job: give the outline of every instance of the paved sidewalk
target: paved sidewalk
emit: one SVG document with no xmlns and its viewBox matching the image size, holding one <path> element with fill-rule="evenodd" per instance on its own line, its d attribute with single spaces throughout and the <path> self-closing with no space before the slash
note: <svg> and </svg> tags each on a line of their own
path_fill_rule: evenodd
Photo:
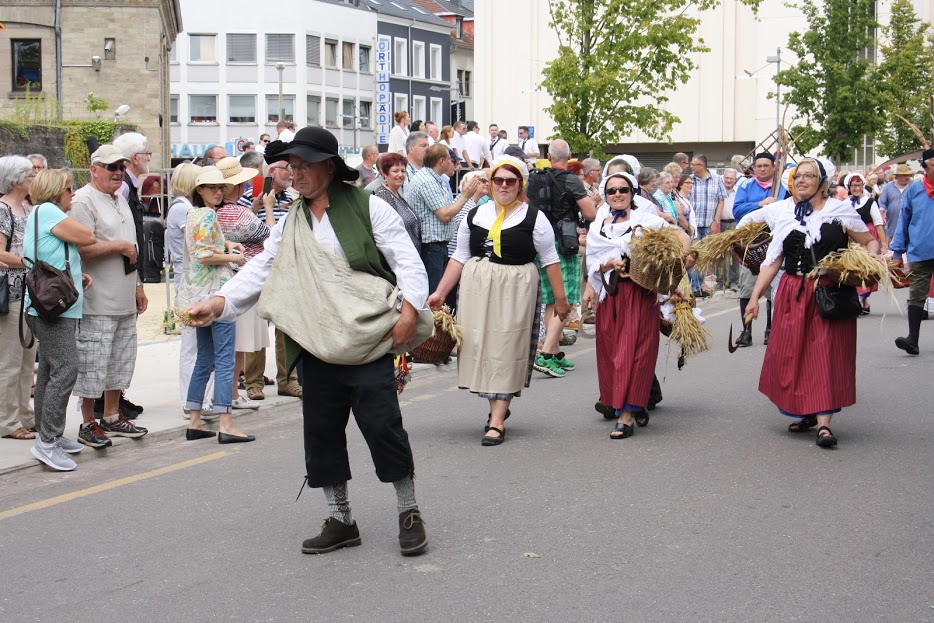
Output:
<svg viewBox="0 0 934 623">
<path fill-rule="evenodd" d="M 78 463 L 106 456 L 110 454 L 169 439 L 182 439 L 188 422 L 183 416 L 178 385 L 178 358 L 181 341 L 179 336 L 152 342 L 140 343 L 133 382 L 126 395 L 131 401 L 144 407 L 145 411 L 136 421 L 150 432 L 140 440 L 112 437 L 113 447 L 100 449 L 86 448 L 80 453 L 71 457 Z M 34 442 L 0 438 L 0 474 L 22 470 L 40 470 L 47 469 L 31 455 L 30 448 Z M 299 423 L 300 399 L 292 397 L 278 396 L 276 385 L 265 387 L 265 400 L 259 401 L 259 410 L 234 410 L 234 418 L 248 418 L 237 423 L 246 432 L 250 431 L 250 417 L 261 417 L 275 407 L 293 405 Z M 82 419 L 77 407 L 77 397 L 72 397 L 66 419 L 65 437 L 76 439 L 79 425 Z M 456 365 L 440 366 L 417 364 L 413 368 L 413 378 L 418 377 L 420 381 L 426 376 L 440 370 L 451 369 Z M 276 372 L 274 350 L 271 346 L 267 351 L 266 377 L 275 378 Z M 215 421 L 206 423 L 209 428 L 217 429 Z M 274 344 L 274 336 L 270 328 L 270 341 Z"/>
</svg>

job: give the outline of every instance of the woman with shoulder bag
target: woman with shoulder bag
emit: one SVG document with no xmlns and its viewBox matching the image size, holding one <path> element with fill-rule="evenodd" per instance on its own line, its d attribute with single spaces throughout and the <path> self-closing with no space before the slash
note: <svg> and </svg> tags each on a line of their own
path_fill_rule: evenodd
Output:
<svg viewBox="0 0 934 623">
<path fill-rule="evenodd" d="M 22 300 L 23 283 L 27 270 L 23 260 L 23 241 L 29 208 L 26 198 L 36 173 L 31 162 L 22 156 L 5 156 L 0 159 L 0 241 L 0 287 L 6 290 L 0 292 L 0 437 L 21 440 L 32 440 L 36 439 L 34 414 L 30 402 L 36 347 L 24 348 L 19 341 L 17 324 Z"/>
<path fill-rule="evenodd" d="M 81 272 L 81 260 L 76 245 L 93 245 L 97 240 L 90 230 L 66 215 L 72 205 L 73 191 L 71 174 L 65 170 L 47 169 L 40 172 L 32 182 L 30 194 L 35 206 L 27 219 L 24 243 L 24 256 L 28 265 L 41 260 L 57 269 L 70 272 L 78 293 L 77 302 L 53 320 L 42 319 L 32 307 L 28 290 L 23 303 L 27 323 L 39 344 L 38 351 L 39 364 L 35 392 L 35 414 L 38 436 L 31 451 L 38 460 L 59 471 L 72 471 L 77 465 L 66 455 L 83 450 L 82 444 L 63 437 L 68 401 L 78 375 L 78 357 L 76 335 L 78 320 L 82 317 L 83 291 L 92 286 L 91 278 Z"/>
<path fill-rule="evenodd" d="M 816 444 L 826 449 L 837 445 L 837 440 L 829 426 L 833 415 L 856 401 L 856 315 L 843 319 L 825 319 L 820 313 L 814 286 L 825 285 L 826 276 L 817 282 L 806 276 L 820 260 L 831 252 L 846 249 L 851 240 L 867 247 L 872 254 L 878 255 L 881 246 L 870 234 L 866 225 L 851 204 L 829 197 L 829 180 L 825 164 L 813 159 L 805 159 L 797 167 L 791 179 L 798 200 L 788 199 L 772 204 L 764 214 L 772 232 L 772 239 L 746 311 L 747 318 L 756 319 L 759 309 L 758 300 L 782 267 L 784 271 L 774 297 L 774 324 L 760 376 L 759 390 L 775 404 L 783 415 L 799 418 L 788 427 L 789 432 L 804 432 L 818 425 Z M 751 213 L 739 225 L 744 225 Z"/>
</svg>

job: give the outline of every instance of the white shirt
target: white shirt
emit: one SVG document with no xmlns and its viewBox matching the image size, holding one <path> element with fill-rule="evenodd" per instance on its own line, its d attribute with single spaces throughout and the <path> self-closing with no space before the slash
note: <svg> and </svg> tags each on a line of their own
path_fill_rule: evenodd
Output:
<svg viewBox="0 0 934 623">
<path fill-rule="evenodd" d="M 490 149 L 491 157 L 494 162 L 500 158 L 504 154 L 505 150 L 509 145 L 507 141 L 499 137 L 495 139 L 490 139 L 492 146 Z"/>
<path fill-rule="evenodd" d="M 726 196 L 721 214 L 721 219 L 729 220 L 734 219 L 733 211 L 733 207 L 737 189 L 735 185 L 732 189 L 728 191 Z"/>
<path fill-rule="evenodd" d="M 295 135 L 296 134 L 290 130 L 286 129 L 277 135 L 279 140 L 285 143 L 288 143 L 292 141 Z"/>
<path fill-rule="evenodd" d="M 537 215 L 533 231 L 533 242 L 542 267 L 558 263 L 559 259 L 555 246 L 554 230 L 545 215 L 540 210 Z M 466 263 L 472 256 L 470 249 L 470 232 L 468 218 L 463 218 L 457 232 L 457 247 L 450 259 L 457 261 L 462 264 Z M 497 209 L 494 201 L 489 201 L 478 208 L 472 223 L 486 229 L 490 229 L 497 217 Z M 503 222 L 502 231 L 522 223 L 527 216 L 528 205 L 523 203 L 512 212 Z"/>
<path fill-rule="evenodd" d="M 393 153 L 397 153 L 405 155 L 405 141 L 408 134 L 408 130 L 397 124 L 390 130 L 388 152 Z"/>
<path fill-rule="evenodd" d="M 450 147 L 454 149 L 459 157 L 464 158 L 465 144 L 464 137 L 455 131 L 450 141 Z"/>
<path fill-rule="evenodd" d="M 474 167 L 481 167 L 484 158 L 491 162 L 492 158 L 489 147 L 489 141 L 476 132 L 470 131 L 464 137 L 465 149 L 469 155 L 470 161 Z"/>
<path fill-rule="evenodd" d="M 527 154 L 533 155 L 537 159 L 541 157 L 540 152 L 539 146 L 536 140 L 531 137 L 527 139 L 519 139 L 518 146 Z"/>
<path fill-rule="evenodd" d="M 428 280 L 426 270 L 405 229 L 401 217 L 388 203 L 372 194 L 369 198 L 369 210 L 374 240 L 396 277 L 397 284 L 405 299 L 418 310 L 423 309 L 428 296 Z M 280 219 L 264 243 L 264 251 L 257 255 L 240 270 L 235 277 L 226 283 L 217 294 L 225 298 L 224 312 L 218 319 L 222 321 L 232 321 L 237 316 L 245 312 L 257 302 L 281 244 L 283 229 L 291 214 Z M 329 252 L 346 262 L 346 257 L 326 213 L 321 220 L 316 222 L 313 230 L 316 240 Z M 300 276 L 295 279 L 300 284 Z"/>
</svg>

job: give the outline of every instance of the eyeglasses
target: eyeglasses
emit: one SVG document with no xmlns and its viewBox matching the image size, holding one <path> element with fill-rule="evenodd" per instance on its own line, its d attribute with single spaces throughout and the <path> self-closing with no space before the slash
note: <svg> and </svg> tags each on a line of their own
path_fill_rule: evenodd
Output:
<svg viewBox="0 0 934 623">
<path fill-rule="evenodd" d="M 219 191 L 223 192 L 225 187 L 224 185 L 205 185 L 204 187 L 209 191 L 215 192 Z"/>
<path fill-rule="evenodd" d="M 802 174 L 795 174 L 795 180 L 810 181 L 819 179 L 818 175 L 807 173 Z"/>
<path fill-rule="evenodd" d="M 151 158 L 153 154 L 151 153 L 153 152 L 135 152 L 137 153 L 133 155 L 142 155 L 147 156 Z"/>
<path fill-rule="evenodd" d="M 519 180 L 518 178 L 505 178 L 496 176 L 491 178 L 492 183 L 497 186 L 504 186 L 508 188 L 512 188 L 518 184 Z"/>
<path fill-rule="evenodd" d="M 293 173 L 299 173 L 304 174 L 311 170 L 313 165 L 303 164 L 305 165 L 292 166 L 290 165 L 287 170 L 291 171 Z"/>
<path fill-rule="evenodd" d="M 280 171 L 291 172 L 291 168 L 287 165 L 285 166 L 271 166 L 267 169 L 270 171 Z"/>
<path fill-rule="evenodd" d="M 46 167 L 44 166 L 39 165 L 35 165 L 32 167 L 33 171 L 38 172 L 46 169 Z"/>
<path fill-rule="evenodd" d="M 617 193 L 625 195 L 630 193 L 632 189 L 625 187 L 619 187 L 615 188 L 606 188 L 605 193 L 608 197 L 616 195 Z"/>
<path fill-rule="evenodd" d="M 104 166 L 107 170 L 111 172 L 122 171 L 126 171 L 126 165 L 121 162 L 113 163 L 105 165 L 96 165 L 99 166 Z"/>
</svg>

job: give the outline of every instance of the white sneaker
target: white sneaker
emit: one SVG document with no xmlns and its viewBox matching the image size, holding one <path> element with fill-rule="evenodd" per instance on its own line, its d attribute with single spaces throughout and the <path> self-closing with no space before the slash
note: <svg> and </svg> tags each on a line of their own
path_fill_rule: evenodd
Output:
<svg viewBox="0 0 934 623">
<path fill-rule="evenodd" d="M 66 455 L 57 441 L 52 443 L 44 443 L 38 437 L 35 443 L 31 450 L 33 456 L 51 468 L 60 471 L 72 471 L 77 467 L 76 463 Z"/>
<path fill-rule="evenodd" d="M 65 453 L 74 454 L 81 452 L 85 446 L 78 442 L 61 436 L 57 438 L 57 442 Z"/>
<path fill-rule="evenodd" d="M 201 413 L 201 419 L 204 421 L 210 421 L 217 420 L 221 415 L 213 412 L 213 407 L 209 405 L 209 406 L 204 407 Z M 182 417 L 187 420 L 190 420 L 190 413 L 187 409 L 183 409 Z"/>
<path fill-rule="evenodd" d="M 260 406 L 258 402 L 254 401 L 241 397 L 238 397 L 233 400 L 231 405 L 233 409 L 246 410 L 257 410 Z"/>
</svg>

